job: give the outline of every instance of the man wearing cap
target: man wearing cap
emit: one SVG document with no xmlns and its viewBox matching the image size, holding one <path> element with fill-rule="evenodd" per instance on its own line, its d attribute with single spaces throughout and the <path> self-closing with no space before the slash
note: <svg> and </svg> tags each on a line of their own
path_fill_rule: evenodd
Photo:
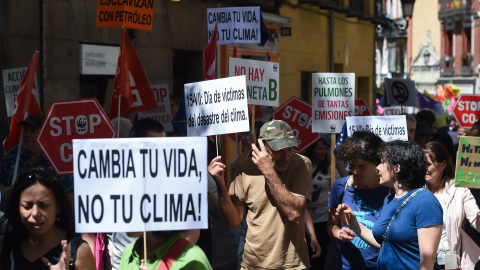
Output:
<svg viewBox="0 0 480 270">
<path fill-rule="evenodd" d="M 48 161 L 41 151 L 41 150 L 37 142 L 37 136 L 44 118 L 42 115 L 32 115 L 17 124 L 22 127 L 21 148 L 17 174 L 26 169 L 32 167 L 41 167 L 51 169 L 53 169 Z M 6 191 L 12 185 L 13 181 L 16 160 L 19 146 L 16 146 L 9 150 L 0 166 L 0 189 L 2 193 L 2 200 L 1 205 L 4 206 L 8 198 L 8 195 Z M 73 180 L 72 176 L 63 176 L 59 178 L 65 181 L 67 192 L 73 192 Z"/>
<path fill-rule="evenodd" d="M 292 147 L 297 146 L 297 142 L 290 126 L 282 120 L 274 120 L 262 125 L 258 142 L 260 150 L 256 145 L 252 144 L 252 157 L 246 159 L 239 164 L 238 174 L 233 176 L 233 180 L 228 191 L 224 176 L 225 166 L 221 161 L 221 157 L 214 158 L 208 168 L 208 172 L 213 176 L 216 182 L 221 205 L 222 213 L 228 226 L 232 229 L 240 225 L 246 207 L 248 226 L 242 264 L 242 269 L 305 269 L 310 266 L 305 235 L 305 211 L 307 203 L 310 199 L 312 182 L 311 163 L 309 159 L 301 155 L 294 153 Z"/>
</svg>

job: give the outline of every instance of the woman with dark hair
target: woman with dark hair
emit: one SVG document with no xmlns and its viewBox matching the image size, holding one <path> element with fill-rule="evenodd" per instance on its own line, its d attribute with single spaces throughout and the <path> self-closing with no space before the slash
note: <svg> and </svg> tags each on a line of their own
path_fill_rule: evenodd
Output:
<svg viewBox="0 0 480 270">
<path fill-rule="evenodd" d="M 378 148 L 382 143 L 382 139 L 373 133 L 364 131 L 357 131 L 350 137 L 346 139 L 344 143 L 339 146 L 337 158 L 349 164 L 352 175 L 336 180 L 332 187 L 328 204 L 329 210 L 327 226 L 327 231 L 331 237 L 338 239 L 340 243 L 341 255 L 337 269 L 377 269 L 376 264 L 378 255 L 378 251 L 371 247 L 351 231 L 335 214 L 338 205 L 345 204 L 357 213 L 357 220 L 370 229 L 376 223 L 383 205 L 383 201 L 389 192 L 388 188 L 379 185 L 379 177 L 376 170 L 376 166 L 380 161 L 377 154 Z"/>
<path fill-rule="evenodd" d="M 310 258 L 311 269 L 323 269 L 325 264 L 327 250 L 327 246 L 329 241 L 329 237 L 326 230 L 329 210 L 328 205 L 328 200 L 331 187 L 330 158 L 330 146 L 326 139 L 322 137 L 318 140 L 305 151 L 305 155 L 312 161 L 312 193 L 311 200 L 307 207 L 309 213 L 313 222 L 313 229 L 316 235 L 309 234 L 310 241 L 313 241 L 312 237 L 316 237 L 321 248 L 321 252 L 319 258 Z M 348 174 L 342 162 L 336 162 L 335 179 L 347 176 Z M 311 251 L 309 248 L 310 256 L 314 255 L 313 247 Z"/>
<path fill-rule="evenodd" d="M 447 264 L 448 267 L 452 262 L 460 269 L 474 269 L 475 265 L 480 258 L 480 249 L 464 231 L 464 227 L 470 225 L 476 230 L 480 232 L 480 210 L 471 192 L 468 188 L 455 187 L 454 173 L 454 169 L 447 150 L 443 144 L 434 141 L 426 144 L 423 148 L 427 161 L 426 186 L 435 196 L 438 200 L 443 208 L 444 222 L 440 242 L 437 253 L 437 262 L 443 270 Z"/>
<path fill-rule="evenodd" d="M 373 248 L 380 250 L 377 263 L 378 269 L 434 269 L 436 258 L 436 253 L 440 239 L 443 221 L 442 216 L 442 209 L 438 201 L 433 194 L 424 188 L 426 171 L 425 160 L 422 150 L 418 145 L 412 142 L 398 140 L 384 143 L 380 149 L 381 157 L 381 163 L 377 166 L 380 176 L 380 184 L 393 188 L 394 192 L 385 198 L 383 207 L 379 217 L 372 230 L 357 221 L 356 214 L 347 204 L 340 204 L 337 209 L 337 216 L 359 236 Z"/>
<path fill-rule="evenodd" d="M 32 168 L 21 173 L 13 186 L 7 210 L 5 214 L 8 218 L 7 231 L 3 240 L 0 265 L 2 269 L 95 269 L 94 259 L 89 246 L 78 237 L 74 235 L 72 208 L 68 199 L 64 184 L 60 182 L 52 171 L 38 168 Z"/>
</svg>

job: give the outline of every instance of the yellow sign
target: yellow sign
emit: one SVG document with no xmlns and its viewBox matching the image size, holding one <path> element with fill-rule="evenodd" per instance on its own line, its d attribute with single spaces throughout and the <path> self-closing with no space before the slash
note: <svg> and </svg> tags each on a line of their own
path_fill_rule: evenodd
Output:
<svg viewBox="0 0 480 270">
<path fill-rule="evenodd" d="M 456 166 L 455 181 L 455 186 L 460 187 L 476 188 L 479 189 L 480 187 L 480 137 L 461 137 L 457 154 Z"/>
<path fill-rule="evenodd" d="M 153 22 L 153 18 L 154 0 L 98 0 L 97 13 L 97 27 L 116 27 L 121 28 L 123 27 L 133 29 L 152 30 Z"/>
</svg>

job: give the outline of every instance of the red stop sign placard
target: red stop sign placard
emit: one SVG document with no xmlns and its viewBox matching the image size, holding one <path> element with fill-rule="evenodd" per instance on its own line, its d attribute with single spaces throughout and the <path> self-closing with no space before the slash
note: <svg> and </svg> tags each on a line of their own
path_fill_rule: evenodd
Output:
<svg viewBox="0 0 480 270">
<path fill-rule="evenodd" d="M 452 110 L 453 114 L 457 121 L 460 127 L 465 128 L 471 128 L 475 122 L 480 119 L 480 95 L 474 94 L 461 94 L 458 98 Z"/>
<path fill-rule="evenodd" d="M 48 160 L 58 174 L 73 174 L 73 162 L 72 139 L 114 138 L 117 132 L 96 99 L 90 98 L 88 99 L 57 101 L 52 103 L 47 114 L 46 118 L 41 126 L 37 141 Z"/>
<path fill-rule="evenodd" d="M 300 153 L 304 151 L 321 137 L 321 133 L 313 133 L 312 130 L 312 118 L 311 120 L 312 109 L 310 104 L 296 97 L 292 97 L 281 106 L 275 110 L 273 114 L 273 118 L 278 120 L 282 120 L 288 123 L 291 127 L 298 142 L 298 146 L 293 148 L 294 152 Z"/>
<path fill-rule="evenodd" d="M 355 116 L 369 116 L 373 115 L 372 111 L 371 111 L 364 98 L 355 98 L 355 102 L 354 113 Z"/>
</svg>

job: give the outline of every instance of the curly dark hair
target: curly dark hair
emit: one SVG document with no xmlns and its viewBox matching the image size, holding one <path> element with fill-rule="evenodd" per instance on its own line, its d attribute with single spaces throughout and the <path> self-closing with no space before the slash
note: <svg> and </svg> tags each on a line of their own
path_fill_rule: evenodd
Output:
<svg viewBox="0 0 480 270">
<path fill-rule="evenodd" d="M 442 174 L 442 186 L 443 186 L 452 179 L 454 178 L 455 174 L 454 167 L 447 149 L 443 144 L 437 141 L 433 141 L 426 144 L 422 148 L 426 156 L 429 156 L 432 162 L 436 163 L 440 163 L 445 162 L 446 166 Z"/>
<path fill-rule="evenodd" d="M 74 230 L 73 217 L 71 205 L 68 199 L 64 183 L 57 178 L 54 172 L 48 169 L 38 168 L 30 168 L 25 170 L 18 176 L 17 180 L 13 186 L 5 215 L 8 219 L 7 227 L 5 237 L 2 248 L 2 258 L 8 258 L 10 250 L 16 245 L 20 244 L 22 239 L 28 237 L 29 233 L 22 223 L 19 211 L 20 198 L 22 193 L 29 187 L 37 183 L 39 183 L 52 191 L 55 197 L 56 204 L 61 209 L 57 217 L 56 225 L 66 231 L 68 240 L 69 239 L 74 236 L 75 231 Z M 2 260 L 2 269 L 4 265 L 6 260 Z"/>
<path fill-rule="evenodd" d="M 337 157 L 344 162 L 349 162 L 353 161 L 358 158 L 371 162 L 377 166 L 380 162 L 380 158 L 378 155 L 378 150 L 379 146 L 384 142 L 378 135 L 368 131 L 355 131 L 352 136 L 347 138 L 344 143 L 340 144 L 339 149 L 338 147 Z"/>
<path fill-rule="evenodd" d="M 400 165 L 400 171 L 396 174 L 399 180 L 406 188 L 415 189 L 425 185 L 426 163 L 425 157 L 423 152 L 419 145 L 413 142 L 399 140 L 395 140 L 383 143 L 380 149 L 380 154 L 382 162 L 387 162 L 389 168 L 393 170 L 395 165 Z"/>
</svg>

